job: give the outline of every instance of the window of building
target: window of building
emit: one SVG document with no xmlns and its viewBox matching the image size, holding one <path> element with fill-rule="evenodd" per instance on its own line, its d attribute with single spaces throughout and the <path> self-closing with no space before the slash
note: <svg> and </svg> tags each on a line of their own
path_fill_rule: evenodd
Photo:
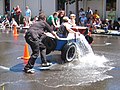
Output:
<svg viewBox="0 0 120 90">
<path fill-rule="evenodd" d="M 112 8 L 114 12 L 115 10 L 116 12 L 116 0 L 106 0 L 106 11 L 110 11 Z"/>
<path fill-rule="evenodd" d="M 10 10 L 10 0 L 4 0 L 5 4 L 5 12 L 11 11 Z"/>
</svg>

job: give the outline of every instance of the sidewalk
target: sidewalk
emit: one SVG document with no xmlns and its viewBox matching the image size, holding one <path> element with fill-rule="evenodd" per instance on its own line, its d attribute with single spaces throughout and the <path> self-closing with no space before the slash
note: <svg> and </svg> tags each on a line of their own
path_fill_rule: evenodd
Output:
<svg viewBox="0 0 120 90">
<path fill-rule="evenodd" d="M 94 34 L 100 34 L 111 35 L 115 35 L 120 36 L 120 31 L 118 30 L 108 30 L 108 33 L 104 33 L 106 32 L 102 29 L 97 29 L 97 32 L 93 33 Z"/>
</svg>

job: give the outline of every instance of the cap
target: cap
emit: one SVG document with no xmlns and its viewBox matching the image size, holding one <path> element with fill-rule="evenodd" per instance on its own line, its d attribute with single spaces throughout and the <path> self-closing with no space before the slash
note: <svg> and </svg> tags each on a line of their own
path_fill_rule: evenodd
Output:
<svg viewBox="0 0 120 90">
<path fill-rule="evenodd" d="M 75 17 L 77 16 L 75 14 L 71 14 L 70 17 L 74 16 Z"/>
</svg>

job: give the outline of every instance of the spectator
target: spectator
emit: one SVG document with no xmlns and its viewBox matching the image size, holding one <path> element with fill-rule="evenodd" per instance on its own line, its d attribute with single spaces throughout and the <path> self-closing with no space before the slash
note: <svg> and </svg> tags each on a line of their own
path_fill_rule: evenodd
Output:
<svg viewBox="0 0 120 90">
<path fill-rule="evenodd" d="M 24 27 L 27 27 L 28 25 L 28 23 L 25 17 L 23 19 Z"/>
<path fill-rule="evenodd" d="M 20 25 L 20 19 L 22 11 L 21 10 L 19 6 L 20 5 L 17 5 L 15 11 L 16 15 L 15 19 L 18 25 Z"/>
<path fill-rule="evenodd" d="M 89 6 L 88 9 L 86 13 L 87 19 L 89 19 L 93 14 L 93 12 L 91 8 Z"/>
<path fill-rule="evenodd" d="M 75 22 L 76 16 L 75 14 L 71 14 L 70 17 L 70 23 L 72 26 L 76 26 L 76 20 Z"/>
<path fill-rule="evenodd" d="M 87 21 L 86 27 L 87 26 L 88 27 L 90 32 L 92 33 L 94 28 L 93 25 L 94 21 L 94 17 L 92 15 Z"/>
<path fill-rule="evenodd" d="M 111 20 L 112 25 L 114 21 L 116 16 L 115 11 L 114 12 L 112 8 L 108 14 L 108 19 Z"/>
<path fill-rule="evenodd" d="M 31 11 L 28 6 L 26 6 L 25 17 L 26 22 L 26 26 L 29 26 L 31 21 Z"/>
<path fill-rule="evenodd" d="M 11 27 L 15 26 L 18 27 L 18 25 L 14 18 L 12 18 L 11 23 Z"/>
<path fill-rule="evenodd" d="M 115 30 L 119 30 L 119 28 L 120 26 L 118 21 L 114 21 L 113 26 L 114 31 Z"/>
<path fill-rule="evenodd" d="M 98 18 L 96 19 L 100 18 L 98 11 L 99 10 L 95 10 L 95 12 L 93 14 L 94 19 L 95 19 Z"/>
<path fill-rule="evenodd" d="M 107 33 L 109 28 L 110 27 L 111 27 L 108 19 L 106 19 L 102 24 L 102 28 L 104 29 L 105 33 Z"/>
<path fill-rule="evenodd" d="M 32 22 L 32 24 L 38 21 L 38 17 L 36 16 L 35 16 Z"/>
<path fill-rule="evenodd" d="M 86 26 L 87 22 L 87 16 L 86 18 L 85 13 L 83 13 L 79 21 L 81 23 L 78 23 L 82 26 Z"/>
<path fill-rule="evenodd" d="M 58 17 L 60 22 L 60 26 L 61 25 L 63 21 L 63 17 L 65 16 L 65 11 L 61 10 L 60 12 L 59 10 L 59 14 Z"/>
<path fill-rule="evenodd" d="M 71 11 L 69 11 L 69 17 L 70 19 L 70 15 L 74 13 Z"/>
<path fill-rule="evenodd" d="M 10 26 L 10 24 L 8 18 L 6 17 L 4 21 L 3 20 L 2 24 L 4 27 Z"/>
<path fill-rule="evenodd" d="M 58 16 L 58 12 L 54 12 L 56 13 L 53 13 L 53 15 L 50 15 L 47 19 L 48 24 L 54 29 L 59 26 Z"/>
<path fill-rule="evenodd" d="M 11 20 L 13 17 L 14 19 L 16 15 L 15 11 L 15 7 L 13 7 L 13 9 L 11 11 Z"/>
<path fill-rule="evenodd" d="M 97 29 L 101 28 L 101 23 L 102 25 L 100 18 L 96 18 L 95 20 L 94 18 L 93 26 L 94 32 L 97 32 Z"/>
<path fill-rule="evenodd" d="M 79 11 L 79 18 L 83 17 L 82 16 L 82 14 L 85 14 L 84 9 L 82 7 Z"/>
</svg>

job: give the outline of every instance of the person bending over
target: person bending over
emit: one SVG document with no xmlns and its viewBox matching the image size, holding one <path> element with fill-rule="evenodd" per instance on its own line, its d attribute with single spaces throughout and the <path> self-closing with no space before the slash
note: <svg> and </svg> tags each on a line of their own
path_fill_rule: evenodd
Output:
<svg viewBox="0 0 120 90">
<path fill-rule="evenodd" d="M 36 60 L 39 55 L 40 52 L 41 58 L 42 63 L 41 66 L 50 66 L 50 63 L 47 62 L 46 57 L 46 47 L 43 43 L 42 41 L 43 41 L 46 36 L 45 31 L 46 30 L 51 33 L 52 33 L 53 36 L 57 37 L 56 35 L 50 27 L 46 21 L 46 17 L 45 17 L 44 13 L 41 13 L 39 16 L 38 21 L 31 25 L 28 31 L 26 32 L 25 37 L 26 42 L 29 44 L 32 50 L 32 53 L 30 58 L 27 64 L 24 68 L 24 72 L 27 73 L 34 73 L 34 70 L 32 69 L 34 66 Z"/>
</svg>

